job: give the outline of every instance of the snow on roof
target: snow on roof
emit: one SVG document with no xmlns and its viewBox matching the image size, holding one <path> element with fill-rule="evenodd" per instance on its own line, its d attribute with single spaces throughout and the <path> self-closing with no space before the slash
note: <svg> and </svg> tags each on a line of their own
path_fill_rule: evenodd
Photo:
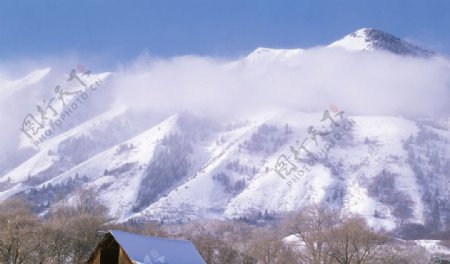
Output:
<svg viewBox="0 0 450 264">
<path fill-rule="evenodd" d="M 117 230 L 111 230 L 110 232 L 112 235 L 124 250 L 130 259 L 138 263 L 148 264 L 153 263 L 164 263 L 169 264 L 173 263 L 182 264 L 207 264 L 202 258 L 191 241 L 185 240 L 178 240 L 154 237 L 139 235 Z"/>
</svg>

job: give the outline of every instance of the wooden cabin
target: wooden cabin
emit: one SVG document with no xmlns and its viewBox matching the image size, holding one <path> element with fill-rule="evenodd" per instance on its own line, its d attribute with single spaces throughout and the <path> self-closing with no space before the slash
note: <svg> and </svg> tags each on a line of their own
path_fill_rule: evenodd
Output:
<svg viewBox="0 0 450 264">
<path fill-rule="evenodd" d="M 139 235 L 117 230 L 112 230 L 107 232 L 103 238 L 99 243 L 87 262 L 89 264 L 206 264 L 192 242 L 187 240 L 179 240 Z"/>
</svg>

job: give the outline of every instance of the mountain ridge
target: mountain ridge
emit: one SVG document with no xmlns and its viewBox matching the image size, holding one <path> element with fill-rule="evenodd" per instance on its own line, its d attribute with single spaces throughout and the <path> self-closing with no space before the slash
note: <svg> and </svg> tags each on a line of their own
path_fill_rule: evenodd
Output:
<svg viewBox="0 0 450 264">
<path fill-rule="evenodd" d="M 333 123 L 325 125 L 322 121 L 324 112 L 302 112 L 291 109 L 272 109 L 268 114 L 250 115 L 232 120 L 210 120 L 200 115 L 180 112 L 155 119 L 160 121 L 148 122 L 144 128 L 133 128 L 131 123 L 134 119 L 127 109 L 117 109 L 113 107 L 49 139 L 36 154 L 0 176 L 0 200 L 16 196 L 31 200 L 39 211 L 44 213 L 60 202 L 59 197 L 70 200 L 78 189 L 94 189 L 117 222 L 135 219 L 149 219 L 178 222 L 196 218 L 235 218 L 252 216 L 262 212 L 276 214 L 298 209 L 309 204 L 322 202 L 364 216 L 371 226 L 393 230 L 406 222 L 441 227 L 450 222 L 450 174 L 449 149 L 450 130 L 436 120 L 412 120 L 401 117 L 387 116 L 339 116 L 335 106 L 324 111 L 340 120 L 355 119 L 355 127 L 342 141 L 320 158 L 307 174 L 290 186 L 275 170 L 279 158 L 284 154 L 292 163 L 297 155 L 292 149 L 298 142 L 310 136 L 312 126 L 321 133 L 315 144 L 326 143 L 327 135 L 337 131 Z M 379 30 L 363 28 L 327 46 L 327 48 L 342 48 L 353 51 L 370 51 L 383 50 L 402 56 L 408 55 L 430 57 L 434 54 Z M 293 63 L 309 50 L 258 48 L 247 56 L 238 60 L 239 65 L 269 65 L 273 63 Z M 312 160 L 298 161 L 303 166 Z M 314 141 L 309 147 L 314 148 Z"/>
</svg>

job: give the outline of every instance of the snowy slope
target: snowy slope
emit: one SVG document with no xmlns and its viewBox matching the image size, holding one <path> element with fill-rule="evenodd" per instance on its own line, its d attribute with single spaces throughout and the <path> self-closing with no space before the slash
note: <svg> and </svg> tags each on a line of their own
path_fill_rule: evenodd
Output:
<svg viewBox="0 0 450 264">
<path fill-rule="evenodd" d="M 348 35 L 341 39 L 329 45 L 328 47 L 335 47 L 342 48 L 353 51 L 369 51 L 374 49 L 370 42 L 367 38 L 366 29 L 361 29 L 349 35 Z"/>
<path fill-rule="evenodd" d="M 40 106 L 47 111 L 45 115 L 49 120 L 38 119 L 42 116 L 37 110 L 30 112 L 43 126 L 43 128 L 39 129 L 36 134 L 33 135 L 31 140 L 25 133 L 21 133 L 21 141 L 20 146 L 21 148 L 33 146 L 35 141 L 39 141 L 40 138 L 44 138 L 48 139 L 54 135 L 47 132 L 55 129 L 51 128 L 56 126 L 52 121 L 60 120 L 62 122 L 70 118 L 65 118 L 64 115 L 70 110 L 72 114 L 77 110 L 81 102 L 83 102 L 82 98 L 89 98 L 101 84 L 109 78 L 111 74 L 110 72 L 105 72 L 103 73 L 84 75 L 83 78 L 79 77 L 80 79 L 86 85 L 82 85 L 81 82 L 73 81 L 64 83 L 64 87 L 59 86 L 63 94 L 69 93 L 60 97 L 56 90 L 53 97 L 44 99 L 45 104 Z M 46 106 L 51 106 L 51 108 L 47 110 Z M 95 87 L 95 89 L 89 87 Z"/>
<path fill-rule="evenodd" d="M 43 68 L 45 69 L 36 70 L 30 73 L 22 78 L 16 80 L 10 81 L 12 80 L 0 80 L 0 101 L 9 97 L 18 91 L 41 81 L 50 73 L 51 69 L 49 68 Z"/>
<path fill-rule="evenodd" d="M 4 180 L 11 177 L 11 183 L 14 183 L 24 181 L 28 175 L 35 175 L 45 170 L 53 164 L 59 157 L 48 155 L 49 151 L 57 152 L 59 144 L 71 138 L 75 138 L 88 135 L 87 134 L 90 130 L 94 130 L 96 126 L 101 126 L 124 113 L 125 109 L 119 108 L 103 114 L 97 117 L 92 119 L 85 123 L 80 125 L 75 128 L 64 133 L 43 143 L 42 150 L 18 167 L 9 173 L 1 177 L 0 180 Z"/>
<path fill-rule="evenodd" d="M 435 240 L 415 240 L 414 242 L 419 246 L 420 246 L 426 249 L 431 253 L 436 254 L 441 254 L 446 256 L 450 256 L 450 248 L 441 244 L 442 242 L 443 241 Z"/>
<path fill-rule="evenodd" d="M 124 141 L 139 132 L 130 121 L 134 120 L 125 107 L 119 107 L 110 110 L 55 137 L 48 140 L 42 144 L 40 151 L 9 172 L 4 175 L 0 176 L 0 200 L 3 200 L 21 191 L 32 188 L 37 185 L 56 177 L 75 166 L 93 157 L 97 154 Z M 14 187 L 14 191 L 7 190 Z M 23 186 L 20 188 L 13 186 Z"/>
<path fill-rule="evenodd" d="M 161 216 L 180 218 L 180 213 L 182 210 L 185 217 L 214 216 L 218 212 L 223 211 L 223 207 L 233 195 L 224 191 L 224 187 L 213 179 L 214 175 L 225 169 L 227 163 L 237 158 L 244 159 L 247 166 L 258 168 L 264 164 L 261 160 L 261 157 L 253 157 L 243 152 L 240 147 L 264 121 L 268 119 L 268 114 L 263 114 L 244 126 L 240 126 L 230 131 L 224 131 L 214 135 L 208 140 L 195 147 L 202 149 L 206 152 L 207 158 L 193 158 L 198 166 L 193 169 L 189 177 L 181 184 L 176 188 L 172 189 L 168 194 L 142 211 L 131 216 L 130 218 L 152 216 L 158 219 L 162 219 Z M 251 181 L 251 175 L 244 173 L 240 175 L 234 175 L 232 181 L 236 180 L 246 179 Z"/>
<path fill-rule="evenodd" d="M 340 126 L 328 121 L 322 122 L 323 113 L 309 113 L 286 109 L 277 109 L 257 115 L 242 116 L 237 120 L 214 120 L 204 121 L 204 117 L 183 113 L 143 114 L 147 119 L 130 112 L 130 106 L 111 105 L 102 113 L 88 113 L 82 123 L 74 119 L 70 128 L 48 138 L 32 156 L 0 176 L 0 201 L 18 194 L 32 201 L 42 213 L 55 204 L 60 198 L 69 199 L 80 189 L 93 189 L 110 210 L 110 214 L 119 221 L 137 218 L 179 222 L 194 218 L 210 217 L 227 218 L 256 215 L 261 212 L 278 213 L 301 208 L 311 203 L 322 202 L 351 213 L 363 215 L 372 227 L 392 229 L 405 222 L 423 224 L 431 222 L 442 226 L 450 217 L 450 119 L 446 117 L 415 120 L 391 116 L 342 116 L 339 120 L 336 109 L 327 109 L 340 122 Z M 361 29 L 328 46 L 355 51 L 383 50 L 402 55 L 430 56 L 431 53 L 379 30 Z M 257 65 L 288 64 L 296 64 L 308 50 L 259 48 L 247 56 L 224 66 L 239 70 Z M 39 83 L 47 76 L 49 68 L 35 72 L 15 82 L 7 81 L 1 96 L 11 95 L 32 84 Z M 295 166 L 299 176 L 295 178 L 293 173 L 282 178 L 275 170 L 282 154 Z M 309 138 L 305 147 L 317 155 L 317 159 L 304 153 L 294 158 L 301 142 Z M 90 74 L 90 82 L 109 79 L 110 73 Z M 342 136 L 333 147 L 325 149 L 336 132 Z M 74 85 L 70 88 L 86 91 L 86 87 Z M 314 129 L 319 132 L 314 141 L 311 133 Z M 30 143 L 22 137 L 22 147 Z M 59 106 L 58 113 L 67 109 Z M 67 103 L 76 102 L 74 96 Z M 344 130 L 350 124 L 351 130 Z"/>
<path fill-rule="evenodd" d="M 300 49 L 277 49 L 265 48 L 261 47 L 254 50 L 254 51 L 244 58 L 244 63 L 261 65 L 273 63 L 277 61 L 279 62 L 283 62 L 287 63 L 303 54 L 304 50 Z"/>
<path fill-rule="evenodd" d="M 193 149 L 188 158 L 190 166 L 183 178 L 160 191 L 156 199 L 149 205 L 137 211 L 135 207 L 141 185 L 148 172 L 149 164 L 154 161 L 154 156 L 162 146 L 161 140 L 172 133 L 185 133 L 179 126 L 177 116 L 172 117 L 137 136 L 114 145 L 78 163 L 68 163 L 59 155 L 54 154 L 65 138 L 74 138 L 86 134 L 90 127 L 94 127 L 106 119 L 116 120 L 112 112 L 79 127 L 76 131 L 69 131 L 51 140 L 45 145 L 45 149 L 0 179 L 11 186 L 0 193 L 1 200 L 28 189 L 46 193 L 46 189 L 58 190 L 81 178 L 83 188 L 94 189 L 109 208 L 112 215 L 122 220 L 133 218 L 182 221 L 192 218 L 211 217 L 235 217 L 251 215 L 266 211 L 274 213 L 297 209 L 312 203 L 324 202 L 349 212 L 362 214 L 373 227 L 391 229 L 399 225 L 400 219 L 395 214 L 396 203 L 390 200 L 392 195 L 400 193 L 412 200 L 410 222 L 424 223 L 430 212 L 422 197 L 428 188 L 419 182 L 410 162 L 410 151 L 403 145 L 411 136 L 419 138 L 418 134 L 425 127 L 413 121 L 398 117 L 368 116 L 351 116 L 354 125 L 344 140 L 328 151 L 295 182 L 280 177 L 274 170 L 278 159 L 283 154 L 294 162 L 291 146 L 298 146 L 298 142 L 308 137 L 308 129 L 311 125 L 324 133 L 332 131 L 334 125 L 321 122 L 322 113 L 304 113 L 288 110 L 282 110 L 258 117 L 249 117 L 247 122 L 233 127 L 213 130 L 202 141 L 191 141 Z M 396 186 L 386 188 L 376 195 L 371 190 L 373 183 L 385 172 L 392 176 Z M 436 178 L 440 185 L 442 195 L 448 199 L 449 179 Z M 37 181 L 38 185 L 33 185 L 32 177 L 42 177 L 42 172 L 51 172 L 54 167 L 56 171 L 49 180 Z M 450 131 L 426 126 L 444 140 L 450 139 Z M 307 147 L 315 151 L 321 150 L 311 141 Z M 325 137 L 318 140 L 319 147 L 325 142 Z M 308 159 L 299 163 L 299 167 L 307 165 Z M 263 133 L 267 140 L 257 141 Z M 272 144 L 279 139 L 280 144 Z M 70 192 L 66 195 L 71 196 L 75 192 Z M 259 144 L 263 147 L 254 149 Z"/>
<path fill-rule="evenodd" d="M 101 200 L 110 205 L 111 214 L 115 216 L 120 216 L 129 212 L 136 198 L 136 191 L 138 188 L 144 171 L 152 157 L 155 148 L 165 135 L 175 132 L 176 116 L 173 116 L 149 130 L 137 136 L 118 145 L 112 147 L 100 153 L 54 178 L 38 186 L 38 188 L 42 188 L 49 184 L 55 185 L 65 183 L 77 174 L 83 177 L 85 176 L 89 179 L 86 188 L 91 188 L 97 191 Z M 104 171 L 113 171 L 118 168 L 123 168 L 118 175 L 110 175 Z M 124 167 L 127 163 L 130 165 Z"/>
<path fill-rule="evenodd" d="M 312 114 L 284 111 L 263 123 L 277 124 L 279 128 L 288 123 L 294 132 L 289 135 L 289 141 L 274 153 L 251 153 L 238 147 L 250 138 L 255 128 L 247 127 L 227 134 L 226 147 L 219 150 L 217 146 L 210 146 L 212 160 L 198 172 L 192 175 L 192 180 L 186 182 L 144 210 L 132 216 L 156 219 L 179 219 L 209 217 L 237 217 L 257 212 L 281 212 L 300 208 L 312 202 L 327 202 L 334 206 L 338 206 L 347 211 L 363 215 L 373 227 L 392 229 L 398 224 L 398 218 L 392 215 L 394 206 L 368 194 L 368 186 L 375 176 L 385 169 L 395 174 L 396 187 L 398 191 L 404 193 L 413 200 L 411 222 L 424 223 L 424 217 L 427 213 L 422 200 L 421 186 L 417 183 L 414 175 L 407 161 L 408 155 L 401 141 L 417 133 L 418 129 L 415 123 L 402 118 L 384 117 L 353 117 L 355 124 L 352 134 L 353 138 L 349 145 L 330 150 L 328 158 L 333 165 L 324 163 L 313 166 L 306 175 L 290 188 L 285 180 L 281 179 L 273 169 L 280 154 L 290 155 L 289 145 L 294 145 L 296 140 L 307 137 L 307 128 L 312 125 L 321 127 L 321 113 Z M 246 186 L 240 193 L 227 193 L 223 187 L 214 180 L 214 175 L 224 171 L 234 179 L 246 179 Z M 258 171 L 255 175 L 227 170 L 226 163 L 239 158 L 240 165 L 250 167 L 256 166 Z M 332 171 L 334 165 L 340 162 L 344 172 L 339 175 Z M 344 190 L 340 198 L 332 198 L 336 190 Z M 365 143 L 366 138 L 374 141 L 372 145 Z M 375 208 L 382 216 L 374 216 Z"/>
<path fill-rule="evenodd" d="M 348 35 L 343 38 L 328 45 L 331 48 L 341 48 L 352 51 L 365 51 L 382 50 L 391 52 L 396 54 L 403 55 L 428 56 L 433 55 L 432 52 L 410 43 L 396 37 L 380 30 L 369 28 L 362 28 Z"/>
</svg>

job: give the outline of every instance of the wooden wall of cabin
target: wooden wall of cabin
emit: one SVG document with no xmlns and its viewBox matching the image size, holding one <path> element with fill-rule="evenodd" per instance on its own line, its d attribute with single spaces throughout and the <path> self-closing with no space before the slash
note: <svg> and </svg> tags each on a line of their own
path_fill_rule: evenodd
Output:
<svg viewBox="0 0 450 264">
<path fill-rule="evenodd" d="M 123 249 L 111 235 L 107 235 L 99 244 L 95 250 L 94 255 L 87 263 L 90 264 L 134 264 L 129 258 Z"/>
<path fill-rule="evenodd" d="M 87 263 L 91 264 L 100 264 L 100 251 L 98 247 L 95 251 L 94 257 Z"/>
<path fill-rule="evenodd" d="M 118 264 L 132 264 L 131 260 L 128 257 L 122 248 L 121 246 L 119 249 L 119 255 Z"/>
</svg>

